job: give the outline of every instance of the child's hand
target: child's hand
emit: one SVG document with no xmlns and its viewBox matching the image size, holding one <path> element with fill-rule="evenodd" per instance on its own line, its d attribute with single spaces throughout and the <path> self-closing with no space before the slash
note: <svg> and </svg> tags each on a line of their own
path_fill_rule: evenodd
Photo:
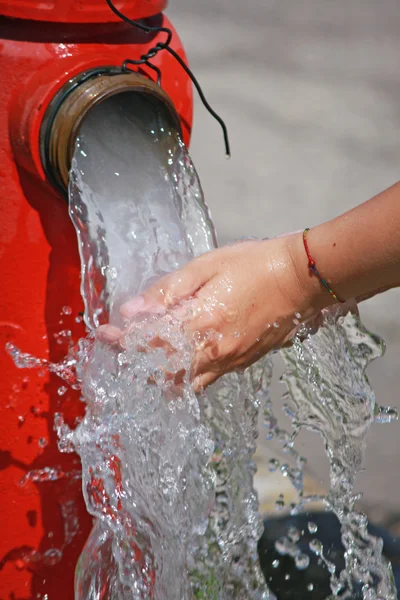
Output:
<svg viewBox="0 0 400 600">
<path fill-rule="evenodd" d="M 273 349 L 277 349 L 286 343 L 300 322 L 311 317 L 322 307 L 313 307 L 312 296 L 314 286 L 306 280 L 308 273 L 304 250 L 298 242 L 298 236 L 289 236 L 268 241 L 244 241 L 208 253 L 194 260 L 181 269 L 163 278 L 141 295 L 124 304 L 121 308 L 121 315 L 129 319 L 142 312 L 160 312 L 171 311 L 183 320 L 186 331 L 195 341 L 195 351 L 191 374 L 196 392 L 209 385 L 225 373 L 248 366 Z M 100 328 L 100 335 L 112 343 L 121 339 L 122 332 L 111 326 Z M 301 258 L 301 269 L 295 263 L 294 257 L 298 247 Z M 304 281 L 297 275 L 303 271 Z"/>
</svg>

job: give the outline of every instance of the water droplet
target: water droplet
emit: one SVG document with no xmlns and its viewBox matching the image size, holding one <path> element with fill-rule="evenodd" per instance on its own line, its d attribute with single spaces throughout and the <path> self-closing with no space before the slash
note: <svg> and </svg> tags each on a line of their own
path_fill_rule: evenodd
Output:
<svg viewBox="0 0 400 600">
<path fill-rule="evenodd" d="M 28 472 L 20 479 L 19 484 L 21 487 L 25 486 L 28 482 L 39 483 L 47 482 L 51 481 L 55 481 L 64 477 L 65 473 L 61 470 L 56 468 L 44 467 L 46 468 L 40 469 L 32 470 Z"/>
<path fill-rule="evenodd" d="M 300 534 L 299 530 L 295 527 L 290 527 L 288 531 L 288 536 L 290 540 L 294 543 L 298 542 L 300 538 Z"/>
<path fill-rule="evenodd" d="M 266 418 L 264 422 L 265 427 L 269 430 L 272 430 L 276 428 L 277 424 L 275 417 L 269 417 L 271 418 Z"/>
<path fill-rule="evenodd" d="M 391 406 L 385 407 L 381 406 L 375 408 L 375 412 L 374 419 L 376 423 L 390 423 L 399 419 L 398 411 L 394 408 L 390 407 Z"/>
<path fill-rule="evenodd" d="M 277 329 L 278 327 L 279 329 L 279 323 L 278 322 L 274 322 L 273 325 L 273 327 Z"/>
<path fill-rule="evenodd" d="M 323 549 L 323 544 L 317 539 L 315 538 L 309 542 L 309 547 L 312 552 L 318 556 L 322 555 Z"/>
<path fill-rule="evenodd" d="M 276 559 L 272 561 L 272 567 L 276 569 L 280 565 L 280 561 L 277 559 Z"/>
<path fill-rule="evenodd" d="M 315 534 L 318 530 L 318 528 L 317 524 L 311 521 L 309 522 L 308 523 L 308 529 L 311 534 Z"/>
<path fill-rule="evenodd" d="M 38 444 L 41 448 L 45 448 L 48 444 L 48 442 L 46 438 L 41 438 L 38 440 Z"/>
<path fill-rule="evenodd" d="M 278 469 L 279 465 L 279 461 L 275 459 L 270 459 L 268 462 L 268 468 L 270 472 L 274 472 Z"/>
<path fill-rule="evenodd" d="M 277 511 L 282 511 L 284 509 L 285 505 L 285 503 L 283 499 L 279 498 L 280 499 L 276 500 L 275 505 Z"/>
<path fill-rule="evenodd" d="M 287 477 L 289 473 L 289 465 L 287 464 L 283 464 L 280 468 L 281 474 L 285 477 Z"/>
<path fill-rule="evenodd" d="M 295 564 L 297 569 L 299 570 L 303 570 L 307 569 L 310 563 L 310 557 L 304 553 L 300 553 L 295 555 Z"/>
<path fill-rule="evenodd" d="M 288 552 L 288 540 L 284 537 L 282 537 L 275 542 L 275 548 L 278 553 L 282 556 L 285 556 Z"/>
<path fill-rule="evenodd" d="M 63 330 L 59 332 L 59 336 L 63 337 L 64 338 L 70 338 L 72 335 L 72 331 L 70 330 Z"/>
<path fill-rule="evenodd" d="M 68 315 L 72 314 L 72 308 L 68 306 L 63 306 L 62 311 L 63 314 Z"/>
<path fill-rule="evenodd" d="M 296 319 L 301 319 L 301 314 L 298 312 L 296 312 L 295 315 Z"/>
<path fill-rule="evenodd" d="M 296 460 L 297 465 L 299 469 L 303 469 L 306 464 L 307 464 L 307 460 L 306 458 L 302 456 L 298 456 Z"/>
<path fill-rule="evenodd" d="M 314 587 L 314 584 L 313 583 L 309 583 L 307 586 L 307 590 L 309 591 L 313 591 Z"/>
<path fill-rule="evenodd" d="M 63 396 L 67 391 L 67 387 L 63 386 L 60 386 L 57 391 L 57 393 L 59 396 Z"/>
<path fill-rule="evenodd" d="M 291 443 L 291 438 L 287 432 L 283 431 L 279 431 L 278 438 L 278 439 L 284 448 L 285 451 L 285 446 L 286 446 Z"/>
<path fill-rule="evenodd" d="M 290 574 L 285 574 L 285 579 L 287 582 L 290 578 Z"/>
<path fill-rule="evenodd" d="M 61 550 L 54 548 L 46 551 L 43 556 L 45 564 L 51 566 L 55 565 L 60 562 L 62 558 L 62 554 Z"/>
<path fill-rule="evenodd" d="M 46 364 L 46 362 L 31 355 L 27 353 L 24 353 L 12 343 L 8 342 L 5 346 L 7 352 L 13 360 L 17 368 L 37 368 Z M 40 377 L 40 370 L 39 375 Z"/>
</svg>

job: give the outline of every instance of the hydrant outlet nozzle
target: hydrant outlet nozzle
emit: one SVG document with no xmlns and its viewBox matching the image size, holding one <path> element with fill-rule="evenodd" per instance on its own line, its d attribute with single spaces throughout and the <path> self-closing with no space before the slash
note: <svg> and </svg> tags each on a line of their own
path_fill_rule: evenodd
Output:
<svg viewBox="0 0 400 600">
<path fill-rule="evenodd" d="M 153 81 L 139 74 L 131 72 L 123 72 L 117 67 L 104 66 L 80 74 L 69 81 L 55 96 L 47 110 L 42 123 L 40 135 L 40 153 L 43 167 L 49 181 L 65 195 L 67 195 L 69 175 L 76 142 L 79 135 L 80 126 L 88 113 L 93 107 L 117 94 L 130 92 L 143 94 L 160 103 L 168 112 L 177 131 L 181 132 L 180 120 L 173 103 L 169 96 Z"/>
</svg>

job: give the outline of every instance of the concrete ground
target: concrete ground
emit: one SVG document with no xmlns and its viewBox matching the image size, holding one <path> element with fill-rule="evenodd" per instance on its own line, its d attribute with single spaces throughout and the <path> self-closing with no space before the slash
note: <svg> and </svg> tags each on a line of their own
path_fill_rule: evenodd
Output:
<svg viewBox="0 0 400 600">
<path fill-rule="evenodd" d="M 196 100 L 195 123 L 191 150 L 217 227 L 220 243 L 244 236 L 268 237 L 318 224 L 362 202 L 400 179 L 400 12 L 397 0 L 175 0 L 170 0 L 169 14 L 184 41 L 192 67 L 212 105 L 225 119 L 231 136 L 232 160 L 226 161 L 219 126 Z M 376 425 L 371 429 L 364 473 L 358 478 L 371 518 L 384 521 L 400 512 L 400 423 Z M 361 312 L 365 325 L 386 339 L 387 355 L 373 365 L 369 372 L 379 403 L 400 408 L 400 326 L 399 313 L 400 289 L 363 304 Z M 310 458 L 310 471 L 318 484 L 326 485 L 327 465 L 320 440 L 309 437 L 302 448 Z M 267 500 L 268 486 L 275 491 L 282 484 L 275 478 L 272 486 L 261 477 L 258 481 L 262 499 Z M 269 451 L 261 440 L 259 454 L 261 474 L 266 471 L 265 464 Z M 273 392 L 278 403 L 281 390 L 276 383 Z"/>
</svg>

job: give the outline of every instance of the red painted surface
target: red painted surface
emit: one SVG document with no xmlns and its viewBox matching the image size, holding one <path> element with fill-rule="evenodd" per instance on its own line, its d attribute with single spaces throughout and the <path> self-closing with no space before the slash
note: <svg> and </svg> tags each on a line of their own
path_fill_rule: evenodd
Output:
<svg viewBox="0 0 400 600">
<path fill-rule="evenodd" d="M 118 21 L 117 17 L 112 13 L 104 0 L 47 0 L 40 2 L 36 0 L 0 0 L 0 15 L 24 19 L 68 23 L 102 23 Z M 167 0 L 115 0 L 116 7 L 132 19 L 141 19 L 162 12 L 167 4 Z"/>
<path fill-rule="evenodd" d="M 8 340 L 36 357 L 59 363 L 66 354 L 69 340 L 59 333 L 69 329 L 75 341 L 84 334 L 82 324 L 74 321 L 82 309 L 80 293 L 80 267 L 75 233 L 67 212 L 67 204 L 46 182 L 40 163 L 38 140 L 41 121 L 48 104 L 58 89 L 72 76 L 91 67 L 121 64 L 126 57 L 136 58 L 157 41 L 135 32 L 123 24 L 76 26 L 27 22 L 0 18 L 0 70 L 2 77 L 0 93 L 0 270 L 2 281 L 0 300 L 0 523 L 0 600 L 24 600 L 40 598 L 50 600 L 72 600 L 75 564 L 92 524 L 82 500 L 78 458 L 72 454 L 60 454 L 53 425 L 55 413 L 62 412 L 70 425 L 84 411 L 77 392 L 70 389 L 60 396 L 57 390 L 65 385 L 58 377 L 43 370 L 17 369 L 3 348 Z M 188 77 L 168 54 L 160 53 L 154 61 L 163 71 L 162 85 L 174 102 L 181 117 L 186 141 L 189 139 L 192 114 L 192 89 Z M 26 473 L 48 468 L 56 469 L 59 477 L 56 481 L 38 482 L 22 480 Z M 179 37 L 174 33 L 173 48 L 184 56 Z M 170 25 L 165 17 L 157 16 L 154 21 Z M 61 314 L 64 306 L 72 308 L 72 314 Z"/>
</svg>

